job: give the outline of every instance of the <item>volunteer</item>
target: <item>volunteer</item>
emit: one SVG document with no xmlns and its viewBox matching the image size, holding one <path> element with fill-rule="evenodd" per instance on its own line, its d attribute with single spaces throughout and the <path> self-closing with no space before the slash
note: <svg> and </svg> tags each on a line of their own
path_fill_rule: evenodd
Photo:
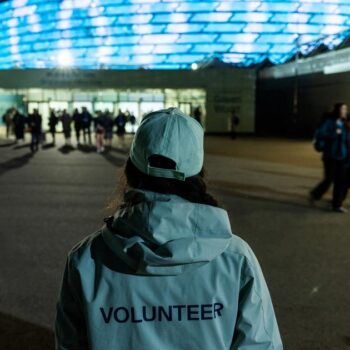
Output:
<svg viewBox="0 0 350 350">
<path fill-rule="evenodd" d="M 169 350 L 222 350 L 226 349 L 265 350 L 279 350 L 283 348 L 269 292 L 257 260 L 247 243 L 232 233 L 227 213 L 207 191 L 203 175 L 203 129 L 195 119 L 185 115 L 175 107 L 147 114 L 142 121 L 136 133 L 125 168 L 126 187 L 123 200 L 113 216 L 105 219 L 105 224 L 100 230 L 81 241 L 69 252 L 58 302 L 55 332 L 57 350 L 81 349 L 102 350 Z"/>
</svg>

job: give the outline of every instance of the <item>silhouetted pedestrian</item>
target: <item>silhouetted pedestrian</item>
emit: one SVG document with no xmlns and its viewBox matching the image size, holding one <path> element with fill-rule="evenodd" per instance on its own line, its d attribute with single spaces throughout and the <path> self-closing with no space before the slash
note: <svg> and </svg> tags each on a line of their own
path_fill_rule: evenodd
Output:
<svg viewBox="0 0 350 350">
<path fill-rule="evenodd" d="M 65 139 L 65 145 L 67 146 L 71 146 L 71 128 L 72 118 L 66 110 L 64 109 L 60 118 L 60 119 L 62 123 L 63 131 Z"/>
<path fill-rule="evenodd" d="M 237 137 L 237 128 L 240 122 L 240 119 L 236 113 L 236 111 L 234 108 L 231 112 L 230 122 L 231 132 L 231 137 L 232 139 L 236 139 Z"/>
<path fill-rule="evenodd" d="M 115 123 L 117 127 L 117 131 L 116 131 L 118 138 L 121 142 L 121 145 L 124 146 L 124 138 L 126 130 L 125 131 L 126 121 L 126 117 L 124 113 L 119 109 L 118 115 L 117 116 L 115 120 Z"/>
<path fill-rule="evenodd" d="M 110 148 L 112 145 L 113 135 L 113 131 L 114 123 L 112 115 L 109 111 L 110 110 L 106 110 L 105 115 L 104 113 L 105 132 L 106 147 Z"/>
<path fill-rule="evenodd" d="M 13 120 L 12 120 L 14 113 L 14 108 L 9 108 L 4 114 L 2 117 L 4 123 L 6 127 L 6 138 L 9 138 L 12 130 Z"/>
<path fill-rule="evenodd" d="M 16 141 L 22 140 L 23 142 L 24 138 L 25 122 L 26 122 L 25 117 L 25 116 L 16 109 L 15 109 L 13 118 L 13 122 L 16 139 Z"/>
<path fill-rule="evenodd" d="M 350 187 L 350 118 L 349 115 L 345 123 L 348 131 L 349 149 L 348 155 L 345 164 L 345 173 L 346 171 L 345 180 L 344 196 L 343 197 L 345 202 L 345 198 L 346 200 Z"/>
<path fill-rule="evenodd" d="M 320 200 L 327 191 L 333 182 L 333 192 L 332 207 L 335 212 L 346 212 L 347 210 L 341 206 L 344 199 L 344 195 L 346 190 L 346 165 L 349 154 L 349 132 L 346 121 L 348 118 L 348 106 L 344 103 L 338 103 L 334 106 L 334 110 L 330 117 L 325 120 L 316 131 L 315 142 L 315 148 L 320 152 L 322 152 L 322 158 L 324 169 L 324 178 L 310 193 L 310 201 Z"/>
<path fill-rule="evenodd" d="M 30 147 L 32 152 L 36 152 L 39 148 L 39 144 L 41 143 L 42 135 L 42 117 L 39 113 L 38 109 L 34 109 L 32 114 L 29 115 L 28 118 L 27 122 L 30 130 L 31 136 L 31 142 Z"/>
<path fill-rule="evenodd" d="M 92 144 L 91 135 L 91 130 L 92 116 L 86 107 L 82 107 L 81 120 L 81 124 L 82 126 L 84 143 L 86 143 L 86 136 L 87 136 L 89 144 Z"/>
<path fill-rule="evenodd" d="M 202 124 L 202 110 L 200 106 L 196 107 L 193 113 L 194 118 L 201 124 Z"/>
<path fill-rule="evenodd" d="M 131 127 L 131 132 L 134 133 L 135 133 L 136 129 L 136 121 L 137 121 L 135 116 L 131 111 L 129 119 Z"/>
<path fill-rule="evenodd" d="M 82 122 L 82 116 L 79 112 L 77 108 L 75 108 L 73 112 L 73 114 L 72 119 L 74 123 L 74 127 L 77 141 L 78 147 L 80 144 L 80 137 L 81 131 L 83 127 Z"/>
<path fill-rule="evenodd" d="M 95 125 L 96 145 L 96 149 L 98 153 L 100 153 L 104 151 L 104 145 L 105 125 L 105 118 L 101 111 L 99 111 L 96 119 L 95 120 Z"/>
<path fill-rule="evenodd" d="M 55 111 L 52 109 L 50 109 L 49 121 L 48 122 L 49 127 L 49 131 L 52 137 L 52 144 L 55 145 L 56 137 L 55 139 L 56 131 L 56 127 L 59 121 L 57 116 L 56 115 Z"/>
</svg>

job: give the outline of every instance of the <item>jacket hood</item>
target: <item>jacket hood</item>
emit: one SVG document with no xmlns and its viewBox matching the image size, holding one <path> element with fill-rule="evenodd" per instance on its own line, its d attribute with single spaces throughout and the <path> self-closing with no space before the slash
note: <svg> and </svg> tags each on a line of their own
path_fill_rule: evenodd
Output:
<svg viewBox="0 0 350 350">
<path fill-rule="evenodd" d="M 208 205 L 193 203 L 176 195 L 162 194 L 149 191 L 137 190 L 131 190 L 125 194 L 125 202 L 131 204 L 121 207 L 102 229 L 102 235 L 105 242 L 114 253 L 138 274 L 143 275 L 178 275 L 189 269 L 201 266 L 213 260 L 225 250 L 230 242 L 232 235 L 227 212 L 223 209 Z"/>
</svg>

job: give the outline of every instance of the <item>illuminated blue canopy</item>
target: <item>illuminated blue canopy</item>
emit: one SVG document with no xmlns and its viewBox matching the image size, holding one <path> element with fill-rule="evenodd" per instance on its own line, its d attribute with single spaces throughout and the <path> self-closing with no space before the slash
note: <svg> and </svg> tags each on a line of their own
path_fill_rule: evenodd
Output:
<svg viewBox="0 0 350 350">
<path fill-rule="evenodd" d="M 294 56 L 297 51 L 306 54 L 322 43 L 331 49 L 342 43 L 350 34 L 350 0 L 340 1 L 336 0 L 262 1 L 229 1 L 221 0 L 213 1 L 189 0 L 185 1 L 163 0 L 22 0 L 0 1 L 0 69 L 23 68 L 53 68 L 59 66 L 70 66 L 85 69 L 107 68 L 118 69 L 188 69 L 195 63 L 208 62 L 214 58 L 239 66 L 249 66 L 268 60 L 273 63 L 282 63 Z"/>
</svg>

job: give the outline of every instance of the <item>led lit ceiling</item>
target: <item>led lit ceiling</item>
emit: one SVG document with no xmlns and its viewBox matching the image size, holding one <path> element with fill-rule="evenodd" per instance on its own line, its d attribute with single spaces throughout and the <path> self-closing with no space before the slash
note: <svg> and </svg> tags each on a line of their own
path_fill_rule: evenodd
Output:
<svg viewBox="0 0 350 350">
<path fill-rule="evenodd" d="M 350 0 L 340 1 L 335 0 L 315 1 L 221 1 L 123 0 L 22 0 L 0 1 L 0 69 L 23 68 L 51 68 L 61 66 L 89 69 L 103 68 L 122 69 L 167 69 L 196 68 L 195 63 L 208 62 L 214 58 L 240 66 L 250 66 L 266 60 L 276 64 L 285 62 L 293 56 L 297 50 L 305 54 L 310 52 L 321 43 L 331 49 L 342 43 L 349 36 L 350 20 Z"/>
</svg>

